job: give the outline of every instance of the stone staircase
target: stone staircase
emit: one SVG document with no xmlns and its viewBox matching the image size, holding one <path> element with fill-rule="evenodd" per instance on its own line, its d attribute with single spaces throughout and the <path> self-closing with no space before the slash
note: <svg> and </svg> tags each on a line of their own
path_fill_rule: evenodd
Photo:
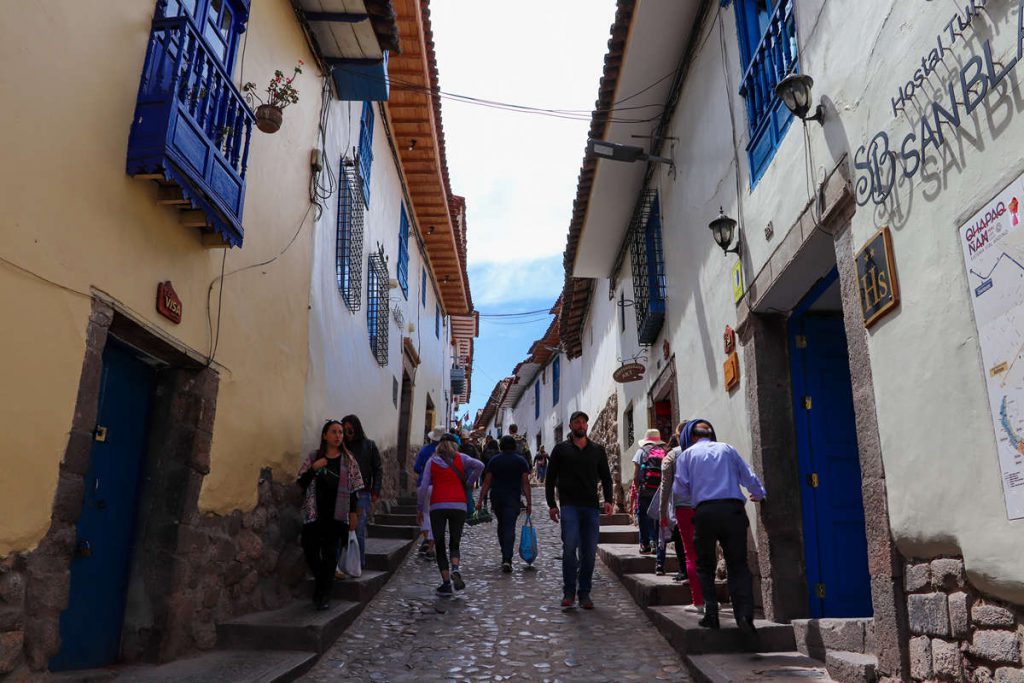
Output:
<svg viewBox="0 0 1024 683">
<path fill-rule="evenodd" d="M 619 579 L 662 634 L 683 658 L 693 679 L 699 683 L 744 683 L 769 679 L 782 683 L 812 680 L 857 683 L 876 681 L 875 659 L 864 653 L 870 630 L 866 620 L 800 620 L 787 625 L 756 619 L 757 637 L 751 640 L 736 627 L 732 611 L 728 606 L 728 591 L 725 581 L 717 582 L 721 627 L 718 631 L 699 627 L 700 615 L 684 610 L 691 602 L 689 581 L 675 582 L 672 577 L 679 569 L 671 547 L 666 557 L 664 577 L 654 575 L 654 556 L 639 554 L 638 531 L 627 515 L 602 516 L 597 556 Z"/>
<path fill-rule="evenodd" d="M 416 534 L 415 515 L 409 516 L 408 509 L 415 511 L 414 500 L 403 498 L 387 514 L 376 514 L 367 531 L 367 567 L 362 576 L 334 582 L 331 606 L 327 611 L 314 611 L 309 598 L 312 593 L 312 579 L 308 579 L 294 601 L 280 609 L 245 615 L 217 624 L 217 649 L 204 654 L 154 667 L 133 667 L 120 671 L 121 679 L 149 683 L 200 681 L 276 683 L 293 680 L 309 670 L 323 653 L 357 617 L 369 601 L 380 591 L 408 554 Z"/>
</svg>

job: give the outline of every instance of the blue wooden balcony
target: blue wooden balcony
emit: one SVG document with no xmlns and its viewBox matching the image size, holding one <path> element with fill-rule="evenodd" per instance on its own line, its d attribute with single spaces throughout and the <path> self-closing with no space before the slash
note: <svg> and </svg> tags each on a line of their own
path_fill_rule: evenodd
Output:
<svg viewBox="0 0 1024 683">
<path fill-rule="evenodd" d="M 191 17 L 154 18 L 140 84 L 135 113 L 129 139 L 127 162 L 127 175 L 156 181 L 160 184 L 159 201 L 182 209 L 181 223 L 202 230 L 204 243 L 220 246 L 241 246 L 243 238 L 242 213 L 244 204 L 246 167 L 254 116 Z"/>
</svg>

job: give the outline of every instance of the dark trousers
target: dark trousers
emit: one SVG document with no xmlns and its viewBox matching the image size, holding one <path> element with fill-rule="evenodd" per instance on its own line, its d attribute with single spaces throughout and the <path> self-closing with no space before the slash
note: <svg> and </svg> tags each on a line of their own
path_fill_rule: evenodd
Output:
<svg viewBox="0 0 1024 683">
<path fill-rule="evenodd" d="M 468 511 L 464 508 L 457 510 L 450 509 L 432 510 L 430 514 L 431 527 L 435 541 L 436 559 L 439 570 L 444 572 L 449 570 L 449 552 L 452 557 L 460 557 L 460 542 Z M 446 529 L 448 533 L 448 546 L 446 550 Z"/>
<path fill-rule="evenodd" d="M 679 564 L 680 571 L 684 571 L 685 565 L 685 555 L 684 546 L 679 532 L 678 525 L 671 525 L 672 531 L 672 536 L 670 540 L 674 545 L 674 552 Z M 668 541 L 659 541 L 656 556 L 656 567 L 660 567 L 664 566 L 667 552 L 667 547 Z"/>
<path fill-rule="evenodd" d="M 347 538 L 349 529 L 347 523 L 331 519 L 323 520 L 319 519 L 302 526 L 301 541 L 307 563 L 314 577 L 314 600 L 329 596 L 336 569 L 339 543 L 343 538 Z"/>
<path fill-rule="evenodd" d="M 516 533 L 516 522 L 520 512 L 520 501 L 511 502 L 507 501 L 492 501 L 492 506 L 497 522 L 497 532 L 503 563 L 511 563 L 514 554 Z"/>
<path fill-rule="evenodd" d="M 718 606 L 715 588 L 715 571 L 717 562 L 716 543 L 721 543 L 728 574 L 728 587 L 737 623 L 743 618 L 753 619 L 753 593 L 752 576 L 747 563 L 747 531 L 749 524 L 742 500 L 717 500 L 703 502 L 696 509 L 694 517 L 695 530 L 694 541 L 697 558 L 697 573 L 708 613 L 717 614 Z"/>
<path fill-rule="evenodd" d="M 648 517 L 647 511 L 654 497 L 642 494 L 638 496 L 638 504 L 637 519 L 639 530 L 640 546 L 649 547 L 658 542 L 658 523 Z"/>
</svg>

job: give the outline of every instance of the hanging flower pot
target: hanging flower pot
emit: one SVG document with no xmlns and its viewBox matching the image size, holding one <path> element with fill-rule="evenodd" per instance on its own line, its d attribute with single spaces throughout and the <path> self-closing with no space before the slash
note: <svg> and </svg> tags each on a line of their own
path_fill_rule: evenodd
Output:
<svg viewBox="0 0 1024 683">
<path fill-rule="evenodd" d="M 255 111 L 255 121 L 258 129 L 265 133 L 272 134 L 279 130 L 283 121 L 283 109 L 289 105 L 297 103 L 299 98 L 298 93 L 293 84 L 294 79 L 302 72 L 303 61 L 298 59 L 298 63 L 294 68 L 291 76 L 286 78 L 282 71 L 276 70 L 265 91 L 265 99 L 256 92 L 256 84 L 248 81 L 242 88 L 248 103 L 253 107 L 258 101 L 259 105 Z"/>
<path fill-rule="evenodd" d="M 281 108 L 273 105 L 265 104 L 256 108 L 255 115 L 255 122 L 259 130 L 265 133 L 272 134 L 277 132 L 281 127 L 283 120 L 283 113 Z"/>
</svg>

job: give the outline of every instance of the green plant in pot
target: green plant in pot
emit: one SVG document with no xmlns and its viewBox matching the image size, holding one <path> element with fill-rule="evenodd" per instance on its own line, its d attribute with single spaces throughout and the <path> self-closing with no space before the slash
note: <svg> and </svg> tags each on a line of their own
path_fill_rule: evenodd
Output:
<svg viewBox="0 0 1024 683">
<path fill-rule="evenodd" d="M 242 89 L 249 104 L 259 103 L 255 110 L 255 122 L 260 131 L 270 134 L 277 132 L 281 127 L 283 120 L 283 111 L 288 105 L 298 103 L 299 95 L 293 84 L 294 79 L 301 73 L 304 62 L 300 58 L 294 68 L 292 75 L 287 78 L 281 70 L 276 70 L 265 91 L 265 98 L 258 93 L 256 84 L 252 82 L 245 83 Z"/>
</svg>

